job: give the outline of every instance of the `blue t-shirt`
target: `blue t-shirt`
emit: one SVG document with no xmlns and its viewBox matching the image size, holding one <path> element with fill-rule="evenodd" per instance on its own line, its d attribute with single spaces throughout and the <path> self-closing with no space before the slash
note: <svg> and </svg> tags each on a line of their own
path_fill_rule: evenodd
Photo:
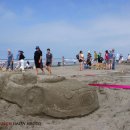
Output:
<svg viewBox="0 0 130 130">
<path fill-rule="evenodd" d="M 13 54 L 11 53 L 9 54 L 8 55 L 8 62 L 11 62 L 13 59 Z"/>
<path fill-rule="evenodd" d="M 113 54 L 111 53 L 109 53 L 109 59 L 113 59 Z"/>
</svg>

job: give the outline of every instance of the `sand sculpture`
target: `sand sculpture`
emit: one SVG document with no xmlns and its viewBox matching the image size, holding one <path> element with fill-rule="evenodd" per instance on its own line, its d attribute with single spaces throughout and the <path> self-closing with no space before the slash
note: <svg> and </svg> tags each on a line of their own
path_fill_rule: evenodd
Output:
<svg viewBox="0 0 130 130">
<path fill-rule="evenodd" d="M 98 63 L 93 65 L 92 66 L 91 68 L 93 69 L 100 70 L 106 70 L 106 64 L 102 63 Z"/>
<path fill-rule="evenodd" d="M 21 74 L 11 74 L 13 75 L 7 74 L 2 74 L 0 77 L 0 98 L 1 98 L 9 102 L 16 104 L 21 108 L 21 112 L 24 114 L 32 115 L 39 114 L 45 114 L 53 117 L 60 118 L 64 118 L 80 116 L 86 115 L 91 113 L 97 109 L 98 109 L 99 105 L 97 94 L 95 89 L 86 86 L 85 84 L 73 79 L 65 79 L 64 77 L 52 76 L 40 76 L 40 78 L 38 78 L 34 75 L 30 73 L 25 73 Z"/>
</svg>

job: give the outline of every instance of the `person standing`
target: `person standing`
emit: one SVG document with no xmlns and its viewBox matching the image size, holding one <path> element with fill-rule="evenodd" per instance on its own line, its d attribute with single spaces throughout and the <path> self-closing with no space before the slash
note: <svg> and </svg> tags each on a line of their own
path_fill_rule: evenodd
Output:
<svg viewBox="0 0 130 130">
<path fill-rule="evenodd" d="M 13 60 L 14 62 L 13 54 L 12 54 L 10 49 L 8 49 L 8 57 L 6 70 L 8 70 L 10 68 L 12 71 L 13 69 Z"/>
<path fill-rule="evenodd" d="M 34 60 L 36 69 L 36 73 L 38 76 L 38 69 L 40 68 L 41 69 L 43 74 L 44 74 L 44 72 L 42 60 L 42 52 L 39 47 L 40 46 L 36 46 L 36 50 L 34 54 Z"/>
<path fill-rule="evenodd" d="M 109 69 L 109 53 L 107 49 L 105 52 L 105 59 L 106 69 Z"/>
<path fill-rule="evenodd" d="M 91 64 L 92 60 L 92 56 L 90 52 L 91 51 L 88 51 L 87 58 L 87 64 L 89 67 L 90 69 L 92 64 L 92 62 Z"/>
<path fill-rule="evenodd" d="M 99 52 L 98 57 L 98 63 L 102 63 L 104 59 L 103 60 L 102 54 L 103 53 Z"/>
<path fill-rule="evenodd" d="M 23 51 L 19 51 L 20 54 L 19 55 L 20 67 L 21 70 L 24 71 L 24 61 L 25 57 L 23 53 L 25 53 Z"/>
<path fill-rule="evenodd" d="M 120 58 L 120 54 L 118 52 L 116 55 L 116 62 L 118 65 Z"/>
<path fill-rule="evenodd" d="M 18 69 L 20 66 L 19 55 L 20 57 L 20 52 L 19 50 L 17 56 L 16 54 L 16 59 L 17 63 L 15 69 Z"/>
<path fill-rule="evenodd" d="M 94 60 L 96 63 L 98 59 L 98 55 L 96 51 L 94 51 Z"/>
<path fill-rule="evenodd" d="M 112 49 L 112 70 L 115 70 L 115 62 L 116 56 L 115 55 L 115 51 L 116 50 Z"/>
<path fill-rule="evenodd" d="M 113 65 L 113 54 L 111 50 L 109 52 L 109 69 L 112 69 Z"/>
<path fill-rule="evenodd" d="M 79 59 L 80 67 L 80 71 L 84 70 L 83 69 L 84 56 L 83 52 L 81 50 L 79 53 Z"/>
<path fill-rule="evenodd" d="M 62 60 L 62 64 L 64 67 L 65 63 L 65 57 L 63 55 Z"/>
<path fill-rule="evenodd" d="M 130 54 L 128 54 L 127 62 L 130 62 Z"/>
<path fill-rule="evenodd" d="M 51 69 L 53 56 L 52 53 L 51 53 L 49 48 L 47 49 L 46 60 L 46 68 L 50 75 L 52 74 L 52 73 Z"/>
</svg>

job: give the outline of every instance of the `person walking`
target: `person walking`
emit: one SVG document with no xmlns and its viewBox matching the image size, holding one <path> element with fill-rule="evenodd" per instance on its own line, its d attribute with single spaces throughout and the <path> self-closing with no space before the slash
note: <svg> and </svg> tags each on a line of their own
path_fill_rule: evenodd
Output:
<svg viewBox="0 0 130 130">
<path fill-rule="evenodd" d="M 10 68 L 12 71 L 13 69 L 13 63 L 14 61 L 13 54 L 12 54 L 10 49 L 8 49 L 8 56 L 6 57 L 8 57 L 6 70 L 8 70 Z"/>
<path fill-rule="evenodd" d="M 43 74 L 44 74 L 44 72 L 42 60 L 42 52 L 39 47 L 40 46 L 36 46 L 36 50 L 34 54 L 34 59 L 36 70 L 36 75 L 38 75 L 38 69 L 41 69 Z"/>
<path fill-rule="evenodd" d="M 20 66 L 20 70 L 24 71 L 24 61 L 25 57 L 23 53 L 25 52 L 22 51 L 18 51 L 20 52 L 19 56 Z"/>
<path fill-rule="evenodd" d="M 51 69 L 53 56 L 52 53 L 51 53 L 49 48 L 47 49 L 46 60 L 46 68 L 49 73 L 50 76 L 52 74 L 52 70 Z"/>
</svg>

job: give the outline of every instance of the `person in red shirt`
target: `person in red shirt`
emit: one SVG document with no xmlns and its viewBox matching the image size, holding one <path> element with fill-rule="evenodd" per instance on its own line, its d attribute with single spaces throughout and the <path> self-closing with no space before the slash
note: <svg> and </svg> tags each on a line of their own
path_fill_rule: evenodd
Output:
<svg viewBox="0 0 130 130">
<path fill-rule="evenodd" d="M 105 52 L 105 57 L 106 69 L 110 69 L 109 66 L 109 53 L 107 49 Z"/>
</svg>

